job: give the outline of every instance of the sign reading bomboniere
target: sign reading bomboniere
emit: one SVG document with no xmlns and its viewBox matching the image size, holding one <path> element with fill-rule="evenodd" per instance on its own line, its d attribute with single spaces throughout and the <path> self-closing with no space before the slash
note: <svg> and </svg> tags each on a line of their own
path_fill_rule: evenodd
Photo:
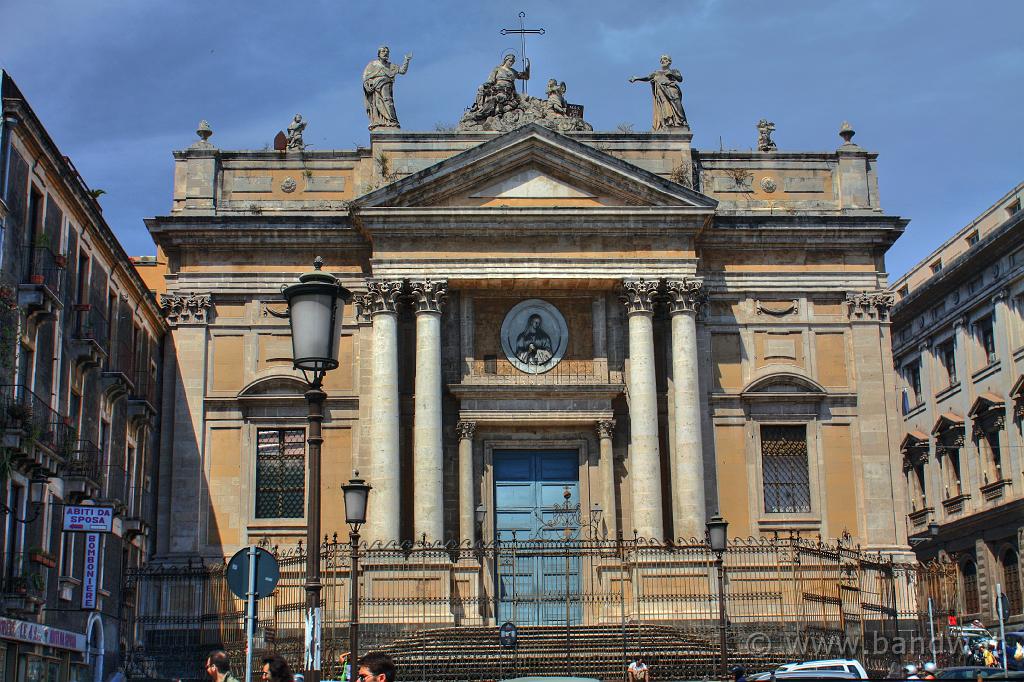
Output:
<svg viewBox="0 0 1024 682">
<path fill-rule="evenodd" d="M 90 533 L 86 535 L 85 556 L 81 609 L 91 610 L 97 608 L 97 592 L 99 572 L 100 550 L 100 533 Z"/>
</svg>

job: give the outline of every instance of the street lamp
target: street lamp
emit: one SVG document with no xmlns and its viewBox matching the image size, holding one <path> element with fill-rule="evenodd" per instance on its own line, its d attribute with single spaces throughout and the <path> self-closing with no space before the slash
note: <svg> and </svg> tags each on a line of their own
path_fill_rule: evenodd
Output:
<svg viewBox="0 0 1024 682">
<path fill-rule="evenodd" d="M 350 672 L 349 679 L 354 682 L 358 677 L 358 601 L 359 597 L 358 576 L 358 560 L 359 528 L 366 520 L 368 498 L 371 487 L 358 477 L 359 473 L 355 470 L 354 477 L 348 483 L 341 486 L 344 496 L 346 522 L 350 527 L 350 634 L 350 649 L 349 658 Z"/>
<path fill-rule="evenodd" d="M 718 588 L 720 650 L 720 676 L 724 680 L 727 676 L 728 656 L 727 651 L 725 585 L 724 576 L 724 562 L 723 555 L 727 548 L 727 532 L 728 522 L 717 513 L 706 523 L 707 540 L 711 549 L 716 555 L 716 561 Z"/>
<path fill-rule="evenodd" d="M 339 365 L 338 354 L 344 303 L 352 297 L 333 275 L 320 271 L 325 261 L 318 255 L 313 261 L 314 270 L 299 276 L 299 282 L 283 288 L 282 292 L 287 302 L 293 349 L 293 367 L 302 371 L 308 385 L 305 395 L 308 405 L 308 445 L 309 493 L 307 497 L 307 545 L 305 590 L 306 594 L 306 634 L 305 669 L 307 682 L 321 682 L 321 627 L 320 532 L 321 510 L 320 496 L 323 405 L 327 395 L 322 389 L 324 375 Z"/>
</svg>

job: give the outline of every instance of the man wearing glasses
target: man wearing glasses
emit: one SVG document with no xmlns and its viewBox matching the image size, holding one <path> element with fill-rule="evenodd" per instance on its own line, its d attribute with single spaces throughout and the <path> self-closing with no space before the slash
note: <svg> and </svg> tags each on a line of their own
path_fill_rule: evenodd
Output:
<svg viewBox="0 0 1024 682">
<path fill-rule="evenodd" d="M 395 666 L 391 658 L 387 655 L 382 653 L 375 652 L 366 655 L 360 659 L 358 669 L 358 678 L 356 682 L 395 682 L 396 672 Z"/>
<path fill-rule="evenodd" d="M 206 672 L 213 682 L 238 682 L 237 678 L 230 672 L 230 661 L 225 651 L 221 650 L 214 650 L 209 655 L 206 661 Z"/>
</svg>

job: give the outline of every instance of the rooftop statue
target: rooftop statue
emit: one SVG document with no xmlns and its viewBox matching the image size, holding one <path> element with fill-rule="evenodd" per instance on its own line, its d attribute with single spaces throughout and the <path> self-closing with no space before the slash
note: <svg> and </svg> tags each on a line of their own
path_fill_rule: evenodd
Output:
<svg viewBox="0 0 1024 682">
<path fill-rule="evenodd" d="M 303 132 L 307 124 L 300 114 L 296 114 L 293 120 L 287 127 L 287 137 L 286 148 L 288 151 L 297 150 L 305 150 L 305 145 L 303 139 Z"/>
<path fill-rule="evenodd" d="M 371 131 L 380 128 L 400 128 L 393 97 L 393 86 L 397 76 L 406 74 L 412 55 L 408 53 L 400 66 L 392 64 L 389 60 L 390 51 L 387 46 L 381 46 L 378 51 L 378 57 L 367 64 L 362 75 L 365 105 Z"/>
<path fill-rule="evenodd" d="M 582 119 L 583 106 L 567 104 L 564 98 L 565 84 L 553 79 L 548 82 L 547 100 L 516 93 L 515 80 L 528 80 L 530 76 L 530 66 L 527 60 L 524 72 L 514 69 L 515 55 L 509 54 L 491 72 L 487 80 L 479 86 L 473 105 L 467 109 L 456 129 L 463 131 L 509 131 L 532 122 L 562 132 L 589 131 L 593 128 Z"/>
<path fill-rule="evenodd" d="M 775 123 L 762 118 L 757 125 L 759 135 L 758 142 L 758 150 L 762 152 L 777 151 L 777 144 L 770 138 L 775 129 Z"/>
<path fill-rule="evenodd" d="M 682 97 L 679 85 L 683 79 L 679 70 L 671 68 L 672 60 L 669 55 L 662 55 L 660 59 L 661 68 L 646 76 L 636 76 L 629 79 L 630 84 L 638 81 L 650 82 L 653 98 L 653 116 L 652 129 L 656 131 L 663 129 L 688 127 L 688 125 L 681 101 Z"/>
</svg>

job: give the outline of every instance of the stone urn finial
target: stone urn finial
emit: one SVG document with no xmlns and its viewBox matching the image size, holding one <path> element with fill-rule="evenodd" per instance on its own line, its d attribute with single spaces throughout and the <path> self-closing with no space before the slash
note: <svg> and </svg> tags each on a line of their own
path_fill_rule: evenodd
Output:
<svg viewBox="0 0 1024 682">
<path fill-rule="evenodd" d="M 839 131 L 839 136 L 844 140 L 844 144 L 853 144 L 852 139 L 856 132 L 848 121 L 843 121 Z"/>
<path fill-rule="evenodd" d="M 207 121 L 204 119 L 199 122 L 196 133 L 203 142 L 207 142 L 213 133 L 212 129 Z"/>
</svg>

